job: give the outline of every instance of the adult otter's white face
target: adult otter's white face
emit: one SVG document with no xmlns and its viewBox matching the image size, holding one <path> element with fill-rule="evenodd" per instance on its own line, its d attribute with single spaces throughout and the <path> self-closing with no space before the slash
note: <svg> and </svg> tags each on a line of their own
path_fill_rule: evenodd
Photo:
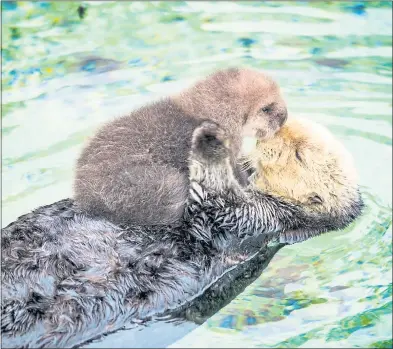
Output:
<svg viewBox="0 0 393 349">
<path fill-rule="evenodd" d="M 260 190 L 295 201 L 310 210 L 317 213 L 324 213 L 338 217 L 361 202 L 357 182 L 357 175 L 351 154 L 345 148 L 325 127 L 304 119 L 289 119 L 287 123 L 277 132 L 273 138 L 263 141 L 259 141 L 250 155 L 253 165 L 257 170 L 255 176 L 255 184 Z"/>
</svg>

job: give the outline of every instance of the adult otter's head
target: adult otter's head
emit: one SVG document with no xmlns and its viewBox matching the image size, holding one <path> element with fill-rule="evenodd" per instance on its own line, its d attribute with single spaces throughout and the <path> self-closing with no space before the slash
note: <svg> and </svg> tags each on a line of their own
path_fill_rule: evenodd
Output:
<svg viewBox="0 0 393 349">
<path fill-rule="evenodd" d="M 342 144 L 324 127 L 308 120 L 290 118 L 286 124 L 277 132 L 273 138 L 263 141 L 258 141 L 255 148 L 249 155 L 252 163 L 256 170 L 254 180 L 258 189 L 276 196 L 280 196 L 298 203 L 307 210 L 316 214 L 316 216 L 325 217 L 332 229 L 339 229 L 343 228 L 353 221 L 361 212 L 363 204 L 358 187 L 357 174 L 352 156 Z"/>
<path fill-rule="evenodd" d="M 272 78 L 261 72 L 249 69 L 231 68 L 225 70 L 221 70 L 196 83 L 195 85 L 174 97 L 174 99 L 186 113 L 202 118 L 210 119 L 218 123 L 231 133 L 247 137 L 256 137 L 260 139 L 266 139 L 272 137 L 285 122 L 287 118 L 287 109 L 277 84 Z"/>
</svg>

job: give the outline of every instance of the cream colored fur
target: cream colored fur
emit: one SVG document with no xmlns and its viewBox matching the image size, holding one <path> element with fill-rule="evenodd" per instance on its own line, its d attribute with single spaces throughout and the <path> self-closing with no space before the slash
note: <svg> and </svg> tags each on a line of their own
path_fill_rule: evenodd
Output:
<svg viewBox="0 0 393 349">
<path fill-rule="evenodd" d="M 257 171 L 254 178 L 255 184 L 260 190 L 298 202 L 316 212 L 338 212 L 358 197 L 357 184 L 358 178 L 353 159 L 351 155 L 341 142 L 337 139 L 323 126 L 309 120 L 289 117 L 285 125 L 269 140 L 256 142 L 252 150 L 248 146 L 248 155 Z"/>
</svg>

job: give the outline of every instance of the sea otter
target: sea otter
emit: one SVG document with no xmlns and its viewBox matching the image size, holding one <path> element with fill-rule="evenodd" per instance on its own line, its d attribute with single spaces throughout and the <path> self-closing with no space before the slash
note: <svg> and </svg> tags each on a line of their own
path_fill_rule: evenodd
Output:
<svg viewBox="0 0 393 349">
<path fill-rule="evenodd" d="M 249 161 L 256 170 L 253 180 L 257 188 L 265 193 L 284 198 L 299 205 L 310 212 L 326 214 L 338 221 L 346 222 L 358 213 L 358 206 L 361 200 L 358 188 L 358 179 L 353 157 L 339 140 L 332 135 L 326 127 L 307 119 L 297 118 L 290 118 L 272 139 L 258 141 L 256 146 L 248 154 Z M 291 238 L 289 232 L 285 233 L 285 240 L 294 242 L 309 237 L 306 232 L 303 238 L 300 231 L 296 231 Z"/>
<path fill-rule="evenodd" d="M 284 126 L 270 140 L 260 141 L 248 145 L 248 159 L 254 171 L 252 182 L 255 187 L 264 192 L 297 204 L 309 212 L 327 214 L 333 221 L 340 222 L 344 226 L 359 215 L 364 205 L 358 188 L 358 177 L 353 157 L 339 140 L 333 136 L 326 127 L 307 119 L 290 117 Z M 256 256 L 227 273 L 197 298 L 187 307 L 171 313 L 171 317 L 185 318 L 200 324 L 227 304 L 239 294 L 259 276 L 279 249 L 289 243 L 294 243 L 310 238 L 313 234 L 299 230 L 282 232 L 276 243 L 264 244 Z M 249 243 L 256 243 L 255 239 L 249 239 Z"/>
<path fill-rule="evenodd" d="M 347 202 L 350 207 L 341 206 L 344 213 L 338 216 L 327 211 L 305 209 L 298 204 L 251 188 L 246 190 L 238 183 L 231 165 L 231 152 L 230 141 L 218 125 L 205 122 L 193 132 L 190 159 L 190 194 L 181 226 L 126 226 L 116 225 L 105 219 L 89 215 L 72 200 L 68 199 L 40 208 L 20 218 L 2 230 L 2 338 L 4 347 L 73 347 L 102 334 L 114 331 L 133 321 L 146 321 L 157 316 L 181 311 L 193 305 L 200 295 L 215 287 L 216 283 L 229 273 L 239 276 L 238 270 L 260 256 L 260 251 L 270 242 L 280 239 L 285 242 L 287 231 L 292 242 L 295 231 L 300 231 L 303 238 L 334 229 L 344 228 L 360 214 L 362 202 L 354 183 L 355 201 Z"/>
<path fill-rule="evenodd" d="M 119 224 L 159 225 L 174 224 L 182 217 L 189 190 L 188 157 L 191 145 L 191 136 L 196 127 L 206 120 L 214 121 L 223 127 L 231 139 L 235 163 L 240 154 L 242 138 L 247 137 L 269 138 L 285 123 L 287 116 L 286 104 L 280 94 L 279 86 L 266 74 L 253 70 L 232 68 L 216 72 L 180 93 L 143 107 L 129 114 L 108 123 L 101 128 L 88 143 L 77 160 L 74 185 L 75 199 L 79 206 L 91 213 L 99 215 Z M 240 170 L 236 174 L 239 180 L 244 179 Z"/>
</svg>

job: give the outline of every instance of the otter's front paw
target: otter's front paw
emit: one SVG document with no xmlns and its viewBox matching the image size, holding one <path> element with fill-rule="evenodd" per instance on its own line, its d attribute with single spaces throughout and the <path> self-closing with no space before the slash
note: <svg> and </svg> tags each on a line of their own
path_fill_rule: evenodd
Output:
<svg viewBox="0 0 393 349">
<path fill-rule="evenodd" d="M 230 154 L 229 144 L 230 144 L 229 138 L 224 131 L 218 124 L 208 121 L 204 121 L 193 133 L 191 150 L 192 152 L 192 158 L 204 164 L 210 164 L 222 162 L 224 160 L 229 158 Z"/>
</svg>

